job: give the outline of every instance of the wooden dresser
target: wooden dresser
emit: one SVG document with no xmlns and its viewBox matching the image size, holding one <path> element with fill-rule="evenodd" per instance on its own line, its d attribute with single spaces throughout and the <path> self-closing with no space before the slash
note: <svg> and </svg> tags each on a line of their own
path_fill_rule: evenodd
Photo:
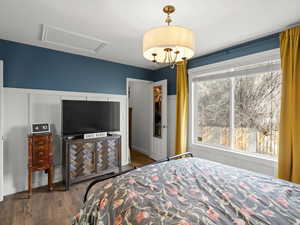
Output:
<svg viewBox="0 0 300 225">
<path fill-rule="evenodd" d="M 42 134 L 36 135 L 38 134 L 28 136 L 28 189 L 28 193 L 29 197 L 31 196 L 32 192 L 32 173 L 36 171 L 41 171 L 46 170 L 48 173 L 48 185 L 49 191 L 53 190 L 53 163 L 52 140 L 52 136 L 51 132 L 46 134 Z"/>
<path fill-rule="evenodd" d="M 69 140 L 66 138 L 64 138 L 63 148 L 63 173 L 65 186 L 66 190 L 69 190 L 70 185 L 83 181 L 97 177 L 102 175 L 106 175 L 114 172 L 118 172 L 121 168 L 121 136 L 117 135 L 103 137 L 91 139 L 79 139 Z"/>
</svg>

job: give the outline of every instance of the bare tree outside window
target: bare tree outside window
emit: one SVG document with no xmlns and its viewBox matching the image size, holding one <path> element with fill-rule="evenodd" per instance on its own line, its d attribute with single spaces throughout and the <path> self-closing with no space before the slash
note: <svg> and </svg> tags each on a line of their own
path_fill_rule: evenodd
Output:
<svg viewBox="0 0 300 225">
<path fill-rule="evenodd" d="M 280 111 L 281 85 L 281 72 L 269 72 L 250 75 L 238 76 L 233 78 L 219 79 L 204 81 L 197 81 L 195 84 L 195 92 L 197 99 L 197 141 L 203 143 L 224 146 L 247 152 L 268 155 L 276 157 L 278 153 L 279 123 Z M 231 119 L 231 105 L 233 105 L 233 115 Z M 230 129 L 230 124 L 233 120 L 233 129 Z M 231 93 L 234 93 L 232 97 Z"/>
<path fill-rule="evenodd" d="M 230 107 L 229 103 L 230 99 L 230 79 L 228 78 L 226 79 L 221 79 L 205 81 L 196 83 L 195 88 L 197 92 L 198 104 L 198 141 L 205 143 L 219 145 L 230 146 L 229 139 L 229 126 L 230 122 L 229 119 Z"/>
</svg>

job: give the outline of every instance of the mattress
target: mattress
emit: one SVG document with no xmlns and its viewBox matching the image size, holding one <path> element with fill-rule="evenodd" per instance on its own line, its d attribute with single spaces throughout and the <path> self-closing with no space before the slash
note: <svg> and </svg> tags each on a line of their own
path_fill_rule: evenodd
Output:
<svg viewBox="0 0 300 225">
<path fill-rule="evenodd" d="M 289 224 L 300 224 L 300 186 L 286 181 L 213 162 L 197 158 L 187 158 L 183 159 L 160 163 L 143 167 L 117 177 L 97 187 L 89 196 L 88 200 L 73 221 L 73 225 L 133 225 L 137 224 L 146 225 L 156 225 L 227 224 L 241 225 L 248 224 L 278 224 L 282 225 Z"/>
</svg>

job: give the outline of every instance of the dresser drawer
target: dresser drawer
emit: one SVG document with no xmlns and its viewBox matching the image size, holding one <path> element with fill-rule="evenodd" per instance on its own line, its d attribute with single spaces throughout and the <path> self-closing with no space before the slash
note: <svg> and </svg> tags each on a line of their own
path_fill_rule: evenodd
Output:
<svg viewBox="0 0 300 225">
<path fill-rule="evenodd" d="M 43 160 L 50 158 L 48 157 L 49 155 L 48 151 L 43 151 L 41 150 L 37 151 L 37 150 L 33 153 L 34 155 L 34 159 L 38 160 L 42 159 Z"/>
<path fill-rule="evenodd" d="M 38 159 L 40 160 L 35 160 L 34 165 L 33 163 L 33 168 L 37 168 L 46 167 L 49 165 L 49 161 L 48 160 Z"/>
<path fill-rule="evenodd" d="M 33 154 L 33 166 L 40 165 L 38 166 L 42 165 L 50 163 L 49 162 L 49 155 L 48 151 L 34 151 Z"/>
<path fill-rule="evenodd" d="M 44 144 L 46 145 L 38 145 L 34 146 L 34 151 L 43 151 L 48 152 L 49 147 L 48 144 Z"/>
<path fill-rule="evenodd" d="M 41 140 L 39 141 L 34 141 L 34 146 L 41 146 L 48 145 L 49 142 L 46 140 Z"/>
<path fill-rule="evenodd" d="M 49 135 L 36 135 L 34 136 L 30 136 L 29 139 L 29 166 L 31 166 L 36 169 L 39 168 L 44 168 L 51 164 L 52 162 L 52 152 L 51 148 L 52 142 L 52 137 Z"/>
<path fill-rule="evenodd" d="M 33 145 L 35 146 L 39 146 L 48 145 L 49 143 L 49 138 L 46 136 L 34 136 L 33 139 Z"/>
</svg>

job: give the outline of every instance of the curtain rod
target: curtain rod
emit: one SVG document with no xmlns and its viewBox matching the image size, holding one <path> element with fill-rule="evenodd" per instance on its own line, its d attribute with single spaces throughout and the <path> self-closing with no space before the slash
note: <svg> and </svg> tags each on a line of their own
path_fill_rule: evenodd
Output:
<svg viewBox="0 0 300 225">
<path fill-rule="evenodd" d="M 299 22 L 292 24 L 282 29 L 279 29 L 281 30 L 277 32 L 281 32 L 285 30 L 299 26 L 300 26 L 300 22 Z"/>
</svg>

